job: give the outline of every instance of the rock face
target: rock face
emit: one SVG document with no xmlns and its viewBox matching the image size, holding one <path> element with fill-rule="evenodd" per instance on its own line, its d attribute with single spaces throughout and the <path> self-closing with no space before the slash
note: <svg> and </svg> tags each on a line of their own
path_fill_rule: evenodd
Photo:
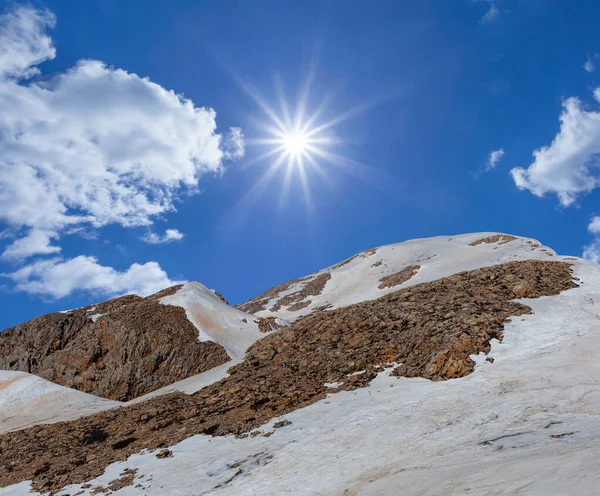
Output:
<svg viewBox="0 0 600 496">
<path fill-rule="evenodd" d="M 489 351 L 491 338 L 502 340 L 504 324 L 509 317 L 529 313 L 529 307 L 511 300 L 521 295 L 531 298 L 554 295 L 576 286 L 569 263 L 529 260 L 481 268 L 392 292 L 374 301 L 367 301 L 339 309 L 316 312 L 258 341 L 248 349 L 245 360 L 230 369 L 230 375 L 192 395 L 176 393 L 56 425 L 34 427 L 0 436 L 1 457 L 14 462 L 0 464 L 0 486 L 31 479 L 35 490 L 55 491 L 70 483 L 83 482 L 101 474 L 109 463 L 120 460 L 143 449 L 165 448 L 197 433 L 216 435 L 236 434 L 243 436 L 271 419 L 318 401 L 328 393 L 367 386 L 383 366 L 395 366 L 394 375 L 426 378 L 438 381 L 465 376 L 474 370 L 470 355 Z"/>
<path fill-rule="evenodd" d="M 198 331 L 187 318 L 184 308 L 161 304 L 158 299 L 177 292 L 179 285 L 146 298 L 131 295 L 107 301 L 98 305 L 60 313 L 44 315 L 0 333 L 0 369 L 22 371 L 34 374 L 58 384 L 113 400 L 126 401 L 195 374 L 208 370 L 229 360 L 226 350 L 215 342 L 198 342 Z"/>
</svg>

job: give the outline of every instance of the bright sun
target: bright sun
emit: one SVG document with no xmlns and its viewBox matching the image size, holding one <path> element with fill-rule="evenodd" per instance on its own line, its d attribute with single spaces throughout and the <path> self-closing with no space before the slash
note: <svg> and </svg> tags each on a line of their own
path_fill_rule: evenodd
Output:
<svg viewBox="0 0 600 496">
<path fill-rule="evenodd" d="M 276 80 L 276 94 L 280 108 L 277 112 L 251 85 L 236 77 L 241 88 L 253 99 L 268 117 L 267 122 L 257 122 L 265 133 L 264 137 L 244 140 L 248 144 L 264 146 L 267 151 L 245 164 L 248 166 L 266 161 L 270 162 L 265 172 L 242 200 L 239 205 L 246 205 L 256 200 L 263 192 L 279 171 L 283 171 L 283 182 L 280 195 L 280 203 L 287 201 L 291 184 L 298 180 L 303 191 L 307 207 L 312 209 L 309 177 L 316 174 L 331 185 L 328 166 L 340 167 L 345 172 L 356 174 L 363 173 L 366 166 L 335 153 L 332 148 L 342 143 L 333 133 L 334 128 L 341 123 L 362 113 L 369 107 L 365 104 L 361 104 L 325 121 L 321 120 L 326 112 L 326 99 L 311 113 L 307 112 L 310 85 L 313 75 L 310 71 L 295 103 L 295 108 L 290 108 L 279 80 Z"/>
<path fill-rule="evenodd" d="M 285 147 L 287 152 L 292 155 L 300 155 L 306 152 L 309 144 L 309 139 L 304 133 L 296 131 L 292 131 L 284 135 L 282 139 L 282 143 Z"/>
</svg>

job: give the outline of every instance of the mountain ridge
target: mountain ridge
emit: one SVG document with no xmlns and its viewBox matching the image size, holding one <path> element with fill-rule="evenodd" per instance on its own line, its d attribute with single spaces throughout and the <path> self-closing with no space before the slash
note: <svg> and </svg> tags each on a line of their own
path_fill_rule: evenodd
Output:
<svg viewBox="0 0 600 496">
<path fill-rule="evenodd" d="M 558 456 L 567 457 L 571 448 L 592 456 L 599 451 L 588 434 L 600 399 L 593 395 L 600 385 L 593 372 L 600 357 L 588 344 L 600 335 L 600 305 L 593 298 L 600 285 L 600 267 L 576 257 L 562 257 L 534 240 L 498 233 L 475 233 L 466 235 L 430 238 L 375 248 L 266 292 L 247 303 L 266 307 L 251 314 L 230 307 L 201 283 L 192 283 L 158 299 L 163 306 L 178 304 L 196 329 L 198 341 L 214 340 L 226 344 L 228 362 L 123 404 L 101 406 L 67 422 L 22 428 L 0 436 L 1 456 L 24 463 L 0 467 L 0 479 L 13 485 L 0 490 L 0 495 L 24 494 L 30 490 L 89 494 L 125 488 L 128 494 L 241 494 L 279 494 L 296 490 L 300 481 L 309 495 L 326 489 L 332 493 L 389 494 L 404 486 L 421 495 L 444 489 L 446 494 L 481 493 L 491 484 L 502 494 L 511 494 L 524 484 L 542 488 L 541 471 L 551 481 Z M 572 466 L 564 476 L 584 493 L 594 485 L 591 472 Z M 516 458 L 537 452 L 538 470 L 529 473 L 505 456 L 505 445 Z M 192 304 L 214 298 L 210 324 L 194 318 Z M 484 462 L 491 459 L 504 478 L 498 478 Z M 486 480 L 474 478 L 470 470 L 486 472 Z M 223 331 L 214 333 L 215 322 L 221 322 Z M 230 321 L 214 317 L 226 311 Z M 449 469 L 455 475 L 450 483 L 445 474 Z M 451 462 L 460 452 L 460 463 Z"/>
</svg>

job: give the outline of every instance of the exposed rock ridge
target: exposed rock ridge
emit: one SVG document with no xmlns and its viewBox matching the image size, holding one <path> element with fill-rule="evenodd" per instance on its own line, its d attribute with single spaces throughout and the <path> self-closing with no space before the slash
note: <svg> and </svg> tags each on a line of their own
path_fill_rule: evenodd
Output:
<svg viewBox="0 0 600 496">
<path fill-rule="evenodd" d="M 0 332 L 0 369 L 25 371 L 62 385 L 109 399 L 125 401 L 225 363 L 229 358 L 224 348 L 215 342 L 198 342 L 198 331 L 187 318 L 184 309 L 159 303 L 159 299 L 177 291 L 182 286 L 176 286 L 146 298 L 130 295 L 110 300 L 96 305 L 61 313 L 48 314 Z"/>
<path fill-rule="evenodd" d="M 511 300 L 518 296 L 532 298 L 556 294 L 574 287 L 570 265 L 565 262 L 530 261 L 503 264 L 460 273 L 439 280 L 402 289 L 378 299 L 308 316 L 257 342 L 249 349 L 243 362 L 230 369 L 230 376 L 190 396 L 176 393 L 64 423 L 21 430 L 0 437 L 0 485 L 7 485 L 31 479 L 35 490 L 55 491 L 70 483 L 83 482 L 101 474 L 107 465 L 145 449 L 165 448 L 197 433 L 216 435 L 234 434 L 243 435 L 273 418 L 318 401 L 328 393 L 366 386 L 383 366 L 400 362 L 394 374 L 440 380 L 461 377 L 473 371 L 474 365 L 469 355 L 489 352 L 491 338 L 502 340 L 503 325 L 509 317 L 531 312 L 529 307 Z M 333 390 L 325 384 L 339 383 Z"/>
</svg>

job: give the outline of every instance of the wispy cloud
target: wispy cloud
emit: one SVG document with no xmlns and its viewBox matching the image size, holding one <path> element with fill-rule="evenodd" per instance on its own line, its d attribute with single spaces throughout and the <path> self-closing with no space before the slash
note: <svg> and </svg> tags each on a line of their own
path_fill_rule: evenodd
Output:
<svg viewBox="0 0 600 496">
<path fill-rule="evenodd" d="M 492 3 L 491 3 L 489 8 L 487 12 L 480 18 L 480 23 L 486 24 L 487 23 L 491 23 L 497 20 L 499 17 L 500 12 L 498 8 Z"/>
<path fill-rule="evenodd" d="M 488 171 L 496 168 L 498 163 L 505 153 L 502 147 L 501 149 L 495 150 L 490 152 L 488 159 L 487 165 L 486 166 L 486 170 Z"/>
<path fill-rule="evenodd" d="M 167 229 L 164 235 L 160 236 L 152 232 L 141 238 L 146 242 L 150 244 L 161 244 L 168 243 L 181 240 L 185 235 L 176 229 Z"/>
<path fill-rule="evenodd" d="M 47 230 L 35 229 L 31 229 L 26 236 L 16 240 L 6 247 L 0 258 L 4 260 L 15 261 L 21 261 L 33 255 L 40 254 L 46 255 L 51 254 L 55 254 L 61 251 L 60 247 L 51 244 L 52 240 L 57 237 L 55 232 Z"/>
</svg>

